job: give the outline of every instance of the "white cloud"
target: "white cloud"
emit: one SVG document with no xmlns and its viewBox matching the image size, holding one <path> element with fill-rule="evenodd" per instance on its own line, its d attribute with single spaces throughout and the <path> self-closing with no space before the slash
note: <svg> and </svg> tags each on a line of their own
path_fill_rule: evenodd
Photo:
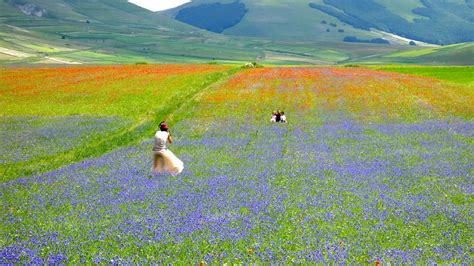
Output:
<svg viewBox="0 0 474 266">
<path fill-rule="evenodd" d="M 159 11 L 168 9 L 176 7 L 182 5 L 186 3 L 191 2 L 190 0 L 129 0 L 129 2 L 130 2 L 137 5 L 152 11 Z"/>
</svg>

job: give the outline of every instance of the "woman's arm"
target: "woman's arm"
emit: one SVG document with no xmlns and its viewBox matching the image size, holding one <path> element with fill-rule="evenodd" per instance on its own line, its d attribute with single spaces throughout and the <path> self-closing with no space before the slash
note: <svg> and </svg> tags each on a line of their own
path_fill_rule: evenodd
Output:
<svg viewBox="0 0 474 266">
<path fill-rule="evenodd" d="M 171 145 L 172 141 L 171 132 L 170 134 L 169 132 L 168 139 L 168 141 Z"/>
</svg>

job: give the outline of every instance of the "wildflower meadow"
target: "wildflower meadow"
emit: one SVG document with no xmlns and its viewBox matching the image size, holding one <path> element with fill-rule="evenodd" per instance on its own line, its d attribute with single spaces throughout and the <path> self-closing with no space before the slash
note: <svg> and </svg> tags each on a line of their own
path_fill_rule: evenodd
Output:
<svg viewBox="0 0 474 266">
<path fill-rule="evenodd" d="M 401 74 L 366 68 L 330 67 L 281 67 L 243 68 L 213 65 L 149 65 L 21 69 L 0 69 L 1 172 L 0 263 L 5 264 L 306 264 L 473 264 L 474 126 L 474 92 L 470 86 L 419 75 Z M 176 177 L 150 174 L 152 138 L 160 120 L 168 120 L 174 140 L 169 147 L 184 163 L 184 172 Z M 289 123 L 270 123 L 271 111 L 283 110 Z"/>
</svg>

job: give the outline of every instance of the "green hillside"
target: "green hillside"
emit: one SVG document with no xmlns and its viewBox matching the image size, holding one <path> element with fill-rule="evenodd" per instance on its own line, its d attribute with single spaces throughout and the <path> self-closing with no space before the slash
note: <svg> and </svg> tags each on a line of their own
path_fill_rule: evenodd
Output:
<svg viewBox="0 0 474 266">
<path fill-rule="evenodd" d="M 125 0 L 87 0 L 83 1 L 65 0 L 48 1 L 46 0 L 4 0 L 0 2 L 2 23 L 13 23 L 17 24 L 21 23 L 25 26 L 39 26 L 44 27 L 53 26 L 51 22 L 61 23 L 70 27 L 77 26 L 81 23 L 89 22 L 87 26 L 91 29 L 114 27 L 124 28 L 151 29 L 159 26 L 172 28 L 176 30 L 182 30 L 191 29 L 187 25 L 177 22 L 163 15 L 154 13 L 132 4 Z M 28 16 L 20 16 L 25 12 L 20 12 L 22 7 L 33 6 L 37 9 L 41 10 L 45 10 L 45 14 L 40 17 L 34 15 Z"/>
<path fill-rule="evenodd" d="M 48 1 L 44 0 L 18 1 L 0 1 L 0 64 L 9 65 L 38 63 L 57 64 L 71 63 L 94 64 L 132 63 L 143 62 L 153 63 L 168 62 L 204 62 L 241 63 L 255 61 L 264 64 L 331 64 L 377 53 L 388 53 L 407 49 L 406 47 L 325 42 L 292 42 L 224 36 L 197 29 L 169 18 L 164 14 L 147 11 L 125 1 L 100 0 L 96 1 Z M 28 4 L 38 10 L 44 11 L 41 17 L 22 13 L 19 7 Z"/>
<path fill-rule="evenodd" d="M 6 64 L 11 63 L 17 64 L 28 63 L 60 63 L 61 59 L 69 62 L 92 63 L 106 63 L 163 62 L 197 62 L 208 61 L 213 59 L 249 61 L 256 58 L 258 54 L 245 51 L 238 47 L 226 47 L 221 44 L 227 42 L 228 37 L 220 37 L 175 21 L 163 15 L 154 13 L 131 4 L 124 0 L 120 1 L 111 0 L 87 1 L 54 1 L 37 0 L 33 1 L 0 2 L 0 63 Z M 29 3 L 48 12 L 41 17 L 22 13 L 18 7 L 22 3 Z"/>
<path fill-rule="evenodd" d="M 151 12 L 131 4 L 124 0 L 119 1 L 111 0 L 87 1 L 53 1 L 37 0 L 25 1 L 16 0 L 14 1 L 0 1 L 0 44 L 2 55 L 0 60 L 13 61 L 17 63 L 51 61 L 51 55 L 55 55 L 54 60 L 79 61 L 83 63 L 92 63 L 101 62 L 105 63 L 142 61 L 148 59 L 147 52 L 149 47 L 172 36 L 178 36 L 192 38 L 196 35 L 202 37 L 202 33 L 191 34 L 196 29 L 173 20 L 165 16 Z M 21 13 L 21 6 L 32 5 L 37 9 L 46 10 L 42 17 Z M 159 60 L 167 55 L 159 55 L 153 60 Z"/>
<path fill-rule="evenodd" d="M 435 66 L 431 67 L 423 66 L 424 67 L 416 66 L 374 66 L 373 69 L 383 70 L 386 71 L 407 74 L 422 76 L 425 76 L 447 81 L 461 85 L 469 86 L 474 88 L 474 67 L 470 66 L 471 67 L 447 66 Z"/>
<path fill-rule="evenodd" d="M 234 26 L 223 31 L 226 35 L 270 38 L 284 40 L 316 40 L 341 41 L 345 36 L 350 35 L 358 36 L 364 38 L 375 38 L 377 35 L 364 30 L 357 29 L 340 21 L 336 18 L 313 9 L 309 8 L 308 1 L 292 0 L 278 0 L 274 1 L 262 0 L 242 0 L 238 2 L 245 4 L 248 10 L 247 14 L 243 18 L 241 22 Z M 181 9 L 206 4 L 218 2 L 221 3 L 231 3 L 235 0 L 195 0 L 193 2 L 163 13 L 167 14 L 171 17 L 175 17 Z M 213 17 L 209 13 L 208 18 Z M 342 30 L 345 32 L 338 32 Z"/>
<path fill-rule="evenodd" d="M 413 64 L 436 65 L 474 65 L 474 42 L 464 43 L 432 48 L 420 48 L 408 50 L 382 55 L 377 55 L 365 58 L 354 60 L 356 62 L 364 64 Z"/>
<path fill-rule="evenodd" d="M 381 37 L 380 32 L 369 33 L 349 26 L 345 27 L 340 21 L 333 20 L 323 14 L 326 24 L 319 22 L 313 25 L 314 29 L 324 31 L 324 36 L 317 40 L 299 40 L 296 35 L 308 32 L 302 25 L 296 26 L 283 21 L 272 26 L 275 33 L 287 34 L 286 38 L 276 39 L 270 38 L 273 34 L 265 33 L 267 38 L 255 37 L 229 36 L 230 31 L 238 32 L 238 27 L 246 27 L 250 31 L 251 25 L 250 21 L 242 20 L 238 25 L 224 31 L 225 35 L 199 29 L 170 18 L 178 9 L 157 13 L 146 10 L 129 3 L 125 0 L 86 0 L 82 1 L 64 0 L 57 1 L 37 0 L 2 0 L 0 4 L 0 65 L 48 64 L 70 64 L 175 63 L 210 63 L 240 64 L 255 61 L 261 64 L 282 65 L 315 65 L 364 63 L 374 59 L 396 63 L 432 63 L 433 59 L 418 62 L 418 58 L 411 59 L 404 56 L 389 56 L 400 54 L 404 55 L 418 52 L 422 48 L 399 44 L 391 45 L 341 42 L 337 39 L 346 34 L 353 34 L 359 37 L 368 39 Z M 297 15 L 298 2 L 291 6 L 287 1 L 278 6 L 273 1 L 261 7 L 262 12 L 272 7 L 273 11 L 262 16 L 250 9 L 246 12 L 245 17 L 253 16 L 267 22 L 279 16 L 271 16 L 272 12 L 288 18 Z M 467 57 L 462 54 L 453 58 L 448 54 L 435 60 L 436 64 L 469 64 Z M 299 15 L 302 19 L 317 11 L 309 8 Z M 338 30 L 344 26 L 344 32 L 326 31 L 327 26 Z M 296 8 L 286 10 L 288 6 Z M 387 34 L 382 38 L 390 38 Z"/>
<path fill-rule="evenodd" d="M 388 32 L 412 40 L 436 44 L 449 44 L 474 41 L 474 5 L 469 1 L 421 0 L 401 0 L 397 1 L 381 0 L 313 0 L 309 1 L 295 0 L 242 0 L 237 2 L 244 5 L 247 11 L 238 24 L 213 19 L 224 11 L 231 20 L 235 14 L 228 10 L 215 8 L 216 2 L 223 5 L 235 2 L 234 0 L 195 0 L 190 3 L 164 13 L 176 19 L 201 28 L 211 30 L 224 28 L 223 33 L 228 35 L 272 38 L 276 39 L 319 40 L 342 41 L 346 37 L 355 37 L 361 40 L 369 40 L 380 37 L 374 30 Z M 196 13 L 186 11 L 200 7 L 201 16 L 196 18 Z M 204 27 L 203 24 L 212 24 Z M 185 17 L 186 12 L 190 15 Z"/>
</svg>

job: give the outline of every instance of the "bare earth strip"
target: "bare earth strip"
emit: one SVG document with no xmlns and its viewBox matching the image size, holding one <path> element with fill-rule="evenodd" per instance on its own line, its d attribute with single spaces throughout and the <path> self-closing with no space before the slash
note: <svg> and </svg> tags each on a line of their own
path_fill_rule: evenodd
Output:
<svg viewBox="0 0 474 266">
<path fill-rule="evenodd" d="M 0 47 L 0 53 L 2 53 L 13 56 L 21 58 L 25 58 L 29 57 L 34 56 L 33 54 L 25 53 L 20 51 L 8 49 L 6 48 Z"/>
<path fill-rule="evenodd" d="M 47 59 L 63 64 L 82 64 L 82 63 L 74 61 L 68 61 L 56 58 L 50 57 L 46 57 Z"/>
<path fill-rule="evenodd" d="M 397 44 L 405 44 L 405 45 L 411 41 L 415 41 L 418 46 L 429 47 L 438 47 L 439 45 L 427 43 L 415 40 L 410 39 L 394 34 L 386 32 L 379 30 L 371 29 L 370 31 L 378 35 L 382 38 L 388 39 L 388 40 Z"/>
<path fill-rule="evenodd" d="M 6 24 L 6 26 L 21 32 L 30 33 L 30 31 L 23 29 L 22 28 L 11 25 Z"/>
</svg>

